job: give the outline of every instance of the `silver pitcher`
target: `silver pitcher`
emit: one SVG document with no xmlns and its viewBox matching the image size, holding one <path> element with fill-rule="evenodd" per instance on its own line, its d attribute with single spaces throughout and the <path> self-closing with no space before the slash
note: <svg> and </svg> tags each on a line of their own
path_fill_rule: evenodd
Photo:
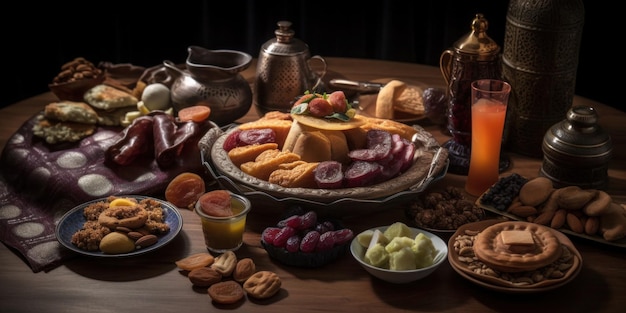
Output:
<svg viewBox="0 0 626 313">
<path fill-rule="evenodd" d="M 231 50 L 211 50 L 196 46 L 189 46 L 188 50 L 189 54 L 185 64 L 185 69 L 180 68 L 170 61 L 163 62 L 168 74 L 173 81 L 170 88 L 173 105 L 176 112 L 186 107 L 197 105 L 204 105 L 211 108 L 210 120 L 221 126 L 231 123 L 245 115 L 249 110 L 252 104 L 252 92 L 249 84 L 240 73 L 250 65 L 252 58 L 249 54 L 243 52 Z"/>
<path fill-rule="evenodd" d="M 322 79 L 326 72 L 326 62 L 320 55 L 310 56 L 309 45 L 294 37 L 295 32 L 291 28 L 291 21 L 278 21 L 278 28 L 275 32 L 276 37 L 264 43 L 261 48 L 258 59 L 254 87 L 254 103 L 261 114 L 271 111 L 289 112 L 295 99 L 306 91 L 319 92 L 323 84 Z M 321 69 L 317 71 L 312 70 L 312 64 L 314 60 L 321 63 Z"/>
</svg>

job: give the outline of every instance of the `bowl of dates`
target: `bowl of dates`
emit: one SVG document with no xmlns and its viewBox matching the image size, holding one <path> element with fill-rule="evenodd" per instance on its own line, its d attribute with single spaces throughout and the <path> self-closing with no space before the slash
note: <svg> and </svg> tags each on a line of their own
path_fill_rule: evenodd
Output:
<svg viewBox="0 0 626 313">
<path fill-rule="evenodd" d="M 274 226 L 265 228 L 261 237 L 261 243 L 271 258 L 283 264 L 296 267 L 312 268 L 321 267 L 334 261 L 345 254 L 349 248 L 350 241 L 355 237 L 351 229 L 341 227 L 340 222 L 329 220 L 318 220 L 316 211 L 309 211 L 305 213 L 291 215 L 281 220 Z"/>
</svg>

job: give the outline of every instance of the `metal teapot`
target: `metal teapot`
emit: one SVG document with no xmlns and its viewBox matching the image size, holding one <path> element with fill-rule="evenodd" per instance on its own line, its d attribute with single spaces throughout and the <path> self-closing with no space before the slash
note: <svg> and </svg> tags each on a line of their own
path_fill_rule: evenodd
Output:
<svg viewBox="0 0 626 313">
<path fill-rule="evenodd" d="M 168 74 L 174 78 L 170 88 L 173 106 L 176 111 L 186 107 L 197 105 L 204 105 L 211 108 L 210 120 L 221 126 L 231 123 L 245 115 L 249 110 L 252 104 L 252 91 L 249 84 L 240 73 L 249 67 L 253 58 L 247 53 L 231 50 L 210 50 L 197 46 L 189 46 L 188 51 L 188 56 L 185 64 L 187 69 L 181 69 L 169 60 L 163 62 Z"/>
<path fill-rule="evenodd" d="M 468 173 L 471 142 L 471 82 L 478 79 L 489 78 L 500 79 L 501 75 L 500 58 L 500 47 L 487 35 L 488 23 L 482 14 L 478 13 L 472 21 L 470 32 L 455 42 L 453 47 L 444 51 L 440 58 L 440 70 L 447 84 L 448 109 L 447 113 L 448 123 L 447 128 L 453 138 L 443 145 L 448 148 L 450 152 L 450 172 L 464 175 Z"/>
<path fill-rule="evenodd" d="M 323 57 L 316 55 L 311 57 L 308 45 L 302 41 L 294 37 L 295 32 L 290 28 L 292 23 L 288 21 L 278 21 L 278 28 L 275 32 L 276 37 L 264 43 L 261 48 L 258 59 L 254 87 L 254 103 L 261 114 L 271 111 L 289 112 L 295 99 L 306 91 L 317 92 L 323 84 L 322 79 L 326 71 L 326 63 Z M 317 61 L 321 63 L 321 70 L 317 71 L 312 70 L 312 61 Z"/>
</svg>

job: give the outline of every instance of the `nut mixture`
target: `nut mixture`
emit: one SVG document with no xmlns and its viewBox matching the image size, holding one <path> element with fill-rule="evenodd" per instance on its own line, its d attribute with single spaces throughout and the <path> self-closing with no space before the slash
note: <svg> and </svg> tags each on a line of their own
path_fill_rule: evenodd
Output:
<svg viewBox="0 0 626 313">
<path fill-rule="evenodd" d="M 84 79 L 89 79 L 98 77 L 102 74 L 102 70 L 98 68 L 91 62 L 82 57 L 78 57 L 71 61 L 66 63 L 61 67 L 61 72 L 57 76 L 53 78 L 53 83 L 57 84 L 76 81 Z"/>
<path fill-rule="evenodd" d="M 528 286 L 551 279 L 558 279 L 564 277 L 569 269 L 573 266 L 575 256 L 565 245 L 561 245 L 562 253 L 558 260 L 551 264 L 542 268 L 535 270 L 516 273 L 510 273 L 498 271 L 491 268 L 486 265 L 477 258 L 474 253 L 473 246 L 474 240 L 479 231 L 472 231 L 466 230 L 464 234 L 457 236 L 454 243 L 454 249 L 458 256 L 458 260 L 468 265 L 466 266 L 476 274 L 489 276 L 500 279 L 514 286 Z"/>
<path fill-rule="evenodd" d="M 258 270 L 252 258 L 243 258 L 239 259 L 234 252 L 228 251 L 214 258 L 210 253 L 198 253 L 179 260 L 175 262 L 178 268 L 185 272 L 189 280 L 195 287 L 208 288 L 207 292 L 214 303 L 223 304 L 235 303 L 244 298 L 244 295 L 257 299 L 265 299 L 274 296 L 281 288 L 282 282 L 279 276 L 275 272 L 264 270 Z"/>
<path fill-rule="evenodd" d="M 429 193 L 424 196 L 419 198 L 407 208 L 406 213 L 407 217 L 415 222 L 415 226 L 441 230 L 455 230 L 460 226 L 468 223 L 480 221 L 484 216 L 484 211 L 474 203 L 465 199 L 461 191 L 453 186 L 448 186 L 442 191 L 437 191 Z"/>
</svg>

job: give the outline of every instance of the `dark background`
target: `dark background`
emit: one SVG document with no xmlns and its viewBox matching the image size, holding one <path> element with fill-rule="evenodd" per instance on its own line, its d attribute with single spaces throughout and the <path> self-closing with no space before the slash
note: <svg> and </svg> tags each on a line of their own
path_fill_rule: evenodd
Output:
<svg viewBox="0 0 626 313">
<path fill-rule="evenodd" d="M 77 57 L 83 57 L 96 64 L 102 61 L 133 64 L 148 67 L 159 64 L 166 59 L 182 64 L 187 56 L 187 46 L 198 45 L 210 49 L 231 49 L 243 51 L 257 57 L 262 44 L 273 37 L 277 20 L 291 20 L 297 37 L 309 45 L 311 53 L 326 56 L 368 58 L 426 64 L 438 66 L 441 53 L 470 31 L 471 22 L 476 13 L 483 13 L 489 22 L 488 34 L 502 47 L 508 0 L 414 0 L 382 1 L 226 0 L 221 1 L 122 1 L 60 3 L 51 1 L 40 4 L 24 1 L 12 2 L 11 10 L 4 9 L 1 14 L 3 62 L 1 107 L 49 90 L 47 85 L 60 70 L 61 65 Z M 623 27 L 617 9 L 604 2 L 583 0 L 586 14 L 579 56 L 576 90 L 577 94 L 626 111 L 620 90 L 625 59 L 618 45 Z"/>
</svg>

